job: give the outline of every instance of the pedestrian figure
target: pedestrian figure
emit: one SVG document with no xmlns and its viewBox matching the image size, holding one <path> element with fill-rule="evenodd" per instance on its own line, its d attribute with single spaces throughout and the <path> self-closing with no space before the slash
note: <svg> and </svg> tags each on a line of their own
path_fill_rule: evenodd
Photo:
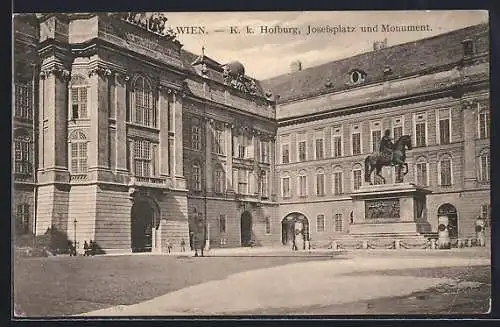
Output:
<svg viewBox="0 0 500 327">
<path fill-rule="evenodd" d="M 298 249 L 296 243 L 295 236 L 292 240 L 292 251 L 296 251 Z"/>
<path fill-rule="evenodd" d="M 90 244 L 89 245 L 90 249 L 90 253 L 93 257 L 95 255 L 97 246 L 96 242 L 95 242 L 92 240 L 90 240 Z"/>
<path fill-rule="evenodd" d="M 90 248 L 89 250 L 89 245 L 85 239 L 84 244 L 84 256 L 89 256 Z"/>
<path fill-rule="evenodd" d="M 180 244 L 181 248 L 181 252 L 185 252 L 185 241 L 186 240 L 182 239 Z"/>
<path fill-rule="evenodd" d="M 167 240 L 167 244 L 165 245 L 167 245 L 167 249 L 168 253 L 171 253 L 172 246 L 171 242 Z"/>
</svg>

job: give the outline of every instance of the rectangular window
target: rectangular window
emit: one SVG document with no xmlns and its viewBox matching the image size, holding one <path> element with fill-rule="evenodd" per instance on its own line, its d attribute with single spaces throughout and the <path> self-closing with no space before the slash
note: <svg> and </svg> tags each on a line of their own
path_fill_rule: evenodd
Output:
<svg viewBox="0 0 500 327">
<path fill-rule="evenodd" d="M 316 221 L 317 232 L 324 232 L 325 230 L 325 219 L 324 215 L 318 215 Z"/>
<path fill-rule="evenodd" d="M 323 173 L 318 173 L 316 176 L 316 194 L 319 196 L 324 196 L 325 194 L 324 175 Z"/>
<path fill-rule="evenodd" d="M 342 147 L 343 149 L 342 142 L 342 127 L 338 125 L 333 127 L 332 132 L 332 155 L 334 158 L 341 157 L 342 155 Z"/>
<path fill-rule="evenodd" d="M 422 147 L 426 146 L 426 137 L 427 139 L 426 131 L 427 117 L 426 113 L 419 113 L 414 115 L 414 121 L 415 141 L 416 147 Z"/>
<path fill-rule="evenodd" d="M 402 136 L 403 132 L 403 127 L 401 126 L 397 126 L 393 128 L 394 142 L 395 142 Z"/>
<path fill-rule="evenodd" d="M 334 195 L 339 195 L 343 193 L 343 187 L 342 182 L 343 184 L 342 177 L 342 172 L 334 172 L 333 176 L 334 182 Z"/>
<path fill-rule="evenodd" d="M 416 164 L 417 176 L 417 185 L 427 186 L 427 163 L 418 163 Z"/>
<path fill-rule="evenodd" d="M 481 210 L 480 217 L 483 219 L 489 220 L 490 218 L 490 205 L 488 204 L 483 204 L 485 205 L 481 205 Z"/>
<path fill-rule="evenodd" d="M 335 232 L 343 232 L 343 219 L 342 214 L 338 213 L 334 215 L 334 224 Z"/>
<path fill-rule="evenodd" d="M 300 176 L 299 177 L 299 196 L 302 197 L 306 197 L 307 195 L 307 177 L 304 175 Z"/>
<path fill-rule="evenodd" d="M 87 142 L 71 142 L 71 174 L 82 174 L 87 172 Z"/>
<path fill-rule="evenodd" d="M 488 111 L 484 110 L 479 113 L 479 138 L 484 139 L 489 138 L 490 134 L 490 116 Z"/>
<path fill-rule="evenodd" d="M 316 154 L 316 159 L 319 160 L 324 158 L 323 143 L 323 139 L 317 139 L 315 140 L 316 142 L 315 146 Z"/>
<path fill-rule="evenodd" d="M 373 130 L 372 133 L 372 152 L 379 151 L 379 147 L 381 138 L 381 130 Z"/>
<path fill-rule="evenodd" d="M 193 187 L 195 191 L 201 191 L 201 171 L 200 166 L 196 164 L 197 165 L 193 165 Z"/>
<path fill-rule="evenodd" d="M 440 144 L 449 144 L 450 142 L 450 121 L 447 117 L 446 119 L 440 119 L 439 122 L 440 142 Z"/>
<path fill-rule="evenodd" d="M 216 175 L 215 192 L 218 193 L 223 193 L 224 191 L 225 181 L 224 172 L 222 169 L 218 169 L 217 171 L 216 169 Z"/>
<path fill-rule="evenodd" d="M 361 170 L 357 169 L 359 170 L 353 170 L 353 186 L 354 190 L 358 190 L 361 187 L 362 183 L 362 174 Z"/>
<path fill-rule="evenodd" d="M 267 198 L 268 196 L 268 176 L 265 170 L 262 170 L 261 173 L 260 180 L 261 184 L 260 191 L 261 195 L 263 198 Z"/>
<path fill-rule="evenodd" d="M 200 137 L 200 127 L 196 125 L 193 125 L 192 128 L 192 133 L 191 138 L 192 136 L 191 142 L 192 140 L 191 145 L 192 149 L 196 150 L 200 150 L 201 146 Z"/>
<path fill-rule="evenodd" d="M 306 142 L 304 141 L 299 141 L 298 144 L 298 161 L 305 161 L 306 159 Z"/>
<path fill-rule="evenodd" d="M 447 160 L 442 160 L 440 163 L 440 170 L 441 185 L 444 186 L 449 186 L 452 184 L 451 177 L 451 161 L 446 159 Z"/>
<path fill-rule="evenodd" d="M 267 234 L 271 234 L 271 222 L 269 217 L 265 217 L 265 233 Z"/>
<path fill-rule="evenodd" d="M 289 148 L 289 144 L 282 144 L 282 163 L 284 164 L 288 164 L 290 161 L 290 155 Z"/>
<path fill-rule="evenodd" d="M 225 140 L 224 137 L 224 131 L 221 129 L 216 128 L 215 131 L 215 138 L 214 142 L 215 148 L 215 153 L 223 155 L 224 153 Z"/>
<path fill-rule="evenodd" d="M 87 118 L 87 87 L 71 87 L 72 118 L 74 119 L 83 118 Z"/>
<path fill-rule="evenodd" d="M 314 136 L 314 152 L 315 158 L 316 160 L 320 160 L 324 158 L 324 130 L 322 129 L 320 130 L 316 130 Z"/>
<path fill-rule="evenodd" d="M 32 96 L 33 98 L 32 87 L 30 83 L 26 84 L 22 84 L 16 83 L 15 86 L 15 117 L 23 119 L 31 120 L 33 119 Z"/>
<path fill-rule="evenodd" d="M 30 160 L 30 143 L 28 139 L 18 139 L 14 141 L 15 145 L 15 173 L 20 175 L 29 176 L 32 174 L 32 168 Z"/>
<path fill-rule="evenodd" d="M 282 197 L 284 198 L 288 198 L 291 196 L 290 191 L 290 178 L 288 177 L 283 177 L 282 180 Z"/>
<path fill-rule="evenodd" d="M 489 154 L 484 154 L 480 156 L 480 180 L 483 182 L 488 182 L 490 179 L 490 158 Z"/>
<path fill-rule="evenodd" d="M 333 157 L 337 158 L 342 156 L 342 137 L 340 136 L 334 136 L 333 139 Z"/>
<path fill-rule="evenodd" d="M 29 204 L 20 204 L 18 205 L 17 206 L 17 228 L 18 232 L 25 233 L 29 233 L 30 231 L 30 208 Z"/>
<path fill-rule="evenodd" d="M 265 163 L 269 163 L 269 146 L 270 146 L 269 142 L 265 141 L 261 141 L 261 148 L 260 146 L 261 154 L 261 162 Z"/>
<path fill-rule="evenodd" d="M 150 141 L 146 140 L 136 140 L 134 143 L 134 158 L 135 176 L 144 177 L 151 177 L 151 172 L 152 161 L 151 148 L 152 146 Z"/>
<path fill-rule="evenodd" d="M 238 172 L 238 193 L 243 194 L 247 194 L 248 190 L 248 174 L 247 170 L 241 169 L 239 169 Z"/>
<path fill-rule="evenodd" d="M 353 133 L 352 136 L 352 154 L 355 155 L 361 154 L 361 137 L 360 133 Z"/>
<path fill-rule="evenodd" d="M 226 233 L 226 216 L 224 215 L 220 215 L 219 218 L 219 233 Z"/>
</svg>

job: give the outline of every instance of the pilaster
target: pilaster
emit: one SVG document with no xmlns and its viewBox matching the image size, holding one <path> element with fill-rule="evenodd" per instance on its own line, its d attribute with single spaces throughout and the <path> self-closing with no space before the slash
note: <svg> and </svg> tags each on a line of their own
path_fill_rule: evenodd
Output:
<svg viewBox="0 0 500 327">
<path fill-rule="evenodd" d="M 465 189 L 475 188 L 477 180 L 476 172 L 477 170 L 476 166 L 475 143 L 475 139 L 477 127 L 477 122 L 475 118 L 475 108 L 477 108 L 477 103 L 469 100 L 464 100 L 462 103 L 464 134 L 464 152 L 463 156 L 464 160 L 463 166 L 464 186 Z"/>
</svg>

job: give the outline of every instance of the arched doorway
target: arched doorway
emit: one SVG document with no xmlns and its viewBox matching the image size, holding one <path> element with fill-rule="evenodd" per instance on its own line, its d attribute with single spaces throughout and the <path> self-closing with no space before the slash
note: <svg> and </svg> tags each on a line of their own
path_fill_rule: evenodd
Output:
<svg viewBox="0 0 500 327">
<path fill-rule="evenodd" d="M 151 252 L 152 248 L 153 227 L 155 227 L 156 217 L 156 211 L 153 203 L 147 199 L 138 199 L 134 201 L 131 212 L 131 242 L 132 252 Z"/>
<path fill-rule="evenodd" d="M 300 241 L 304 242 L 310 240 L 309 233 L 309 224 L 308 220 L 305 215 L 295 212 L 287 215 L 282 221 L 282 245 L 291 245 L 295 239 L 296 242 Z"/>
<path fill-rule="evenodd" d="M 249 246 L 251 245 L 252 237 L 252 218 L 251 214 L 247 211 L 246 211 L 242 213 L 241 218 L 241 246 L 246 247 L 244 246 Z"/>
<path fill-rule="evenodd" d="M 454 240 L 458 238 L 458 217 L 456 208 L 451 204 L 447 203 L 445 203 L 438 208 L 438 217 L 443 216 L 449 217 L 448 218 L 448 233 L 450 240 Z"/>
</svg>

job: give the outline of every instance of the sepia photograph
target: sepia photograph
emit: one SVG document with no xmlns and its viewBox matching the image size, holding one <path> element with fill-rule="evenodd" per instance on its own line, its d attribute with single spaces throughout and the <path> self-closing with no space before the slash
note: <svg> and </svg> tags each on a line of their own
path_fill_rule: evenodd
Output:
<svg viewBox="0 0 500 327">
<path fill-rule="evenodd" d="M 12 22 L 11 320 L 175 317 L 346 316 L 485 316 L 491 312 L 492 286 L 491 274 L 490 45 L 489 12 L 484 10 L 426 10 L 412 11 L 148 12 L 13 13 Z"/>
</svg>

